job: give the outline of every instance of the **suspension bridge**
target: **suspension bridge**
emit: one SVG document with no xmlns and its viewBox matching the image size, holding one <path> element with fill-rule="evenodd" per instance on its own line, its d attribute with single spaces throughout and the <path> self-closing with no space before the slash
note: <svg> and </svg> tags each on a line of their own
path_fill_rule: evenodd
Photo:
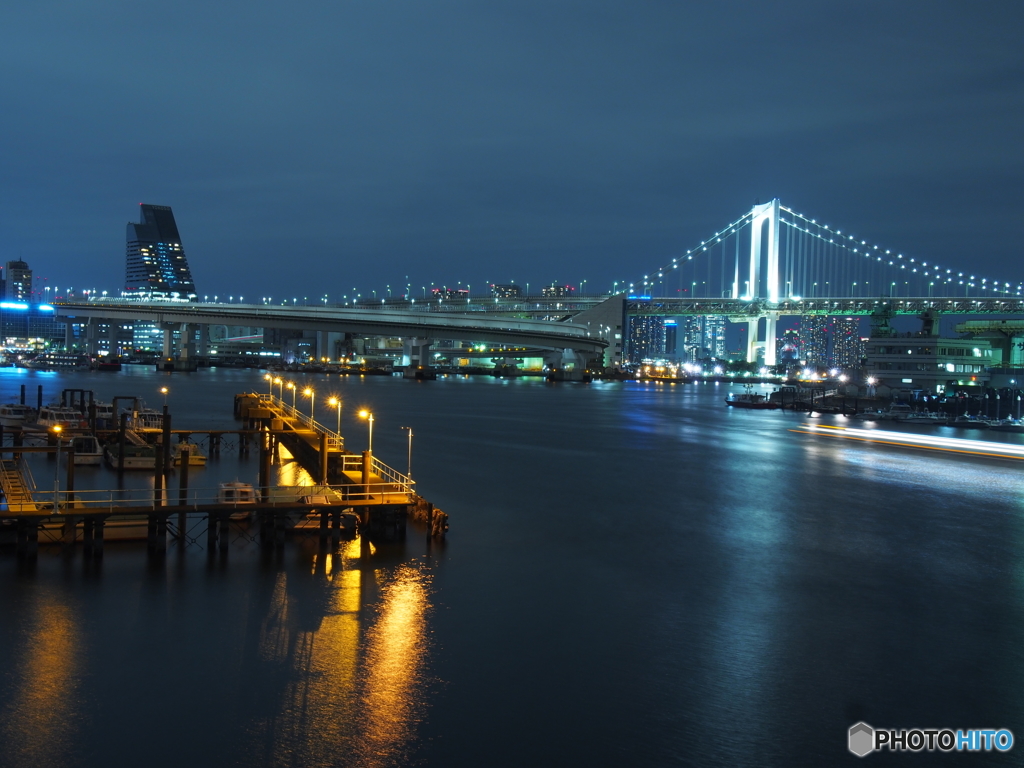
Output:
<svg viewBox="0 0 1024 768">
<path fill-rule="evenodd" d="M 425 363 L 425 351 L 430 339 L 449 339 L 580 352 L 588 358 L 605 353 L 605 364 L 621 353 L 621 332 L 629 316 L 725 316 L 732 322 L 747 323 L 747 360 L 754 361 L 760 349 L 767 366 L 776 363 L 776 327 L 781 316 L 872 316 L 883 326 L 891 315 L 1024 316 L 1024 284 L 1001 281 L 904 254 L 876 244 L 791 209 L 775 199 L 752 209 L 708 238 L 633 282 L 614 283 L 610 293 L 599 296 L 485 297 L 419 302 L 407 297 L 341 306 L 291 306 L 150 302 L 110 299 L 60 303 L 57 314 L 81 322 L 105 321 L 111 329 L 123 318 L 144 319 L 164 327 L 164 357 L 173 354 L 172 329 L 222 324 L 295 329 L 330 332 L 406 337 L 411 343 L 410 359 Z"/>
<path fill-rule="evenodd" d="M 776 327 L 780 316 L 875 316 L 882 324 L 891 315 L 1024 315 L 1024 284 L 996 280 L 893 251 L 792 210 L 776 199 L 759 205 L 708 238 L 627 287 L 624 311 L 626 315 L 654 316 L 717 315 L 748 324 L 747 360 L 754 361 L 758 348 L 763 348 L 765 365 L 776 363 Z"/>
</svg>

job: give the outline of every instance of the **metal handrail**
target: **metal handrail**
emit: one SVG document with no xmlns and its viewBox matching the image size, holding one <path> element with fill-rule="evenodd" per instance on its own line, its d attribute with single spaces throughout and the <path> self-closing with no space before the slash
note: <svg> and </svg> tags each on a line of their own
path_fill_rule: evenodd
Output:
<svg viewBox="0 0 1024 768">
<path fill-rule="evenodd" d="M 244 507 L 251 505 L 247 502 L 226 502 L 219 499 L 219 489 L 191 488 L 187 490 L 185 504 L 180 503 L 179 489 L 167 488 L 159 490 L 155 501 L 153 488 L 133 489 L 89 489 L 70 492 L 63 490 L 57 492 L 58 507 L 86 511 L 90 509 L 116 509 L 130 515 L 135 510 L 151 510 L 156 500 L 169 515 L 179 510 L 217 504 Z M 294 486 L 279 486 L 253 487 L 257 499 L 262 500 L 267 495 L 272 503 L 299 508 L 317 505 L 303 500 L 311 497 L 326 497 L 333 503 L 378 497 L 383 504 L 388 498 L 402 493 L 411 494 L 411 490 L 396 490 L 394 483 L 381 482 L 368 484 L 317 484 Z M 33 491 L 32 500 L 41 510 L 53 508 L 54 490 L 44 491 Z"/>
</svg>

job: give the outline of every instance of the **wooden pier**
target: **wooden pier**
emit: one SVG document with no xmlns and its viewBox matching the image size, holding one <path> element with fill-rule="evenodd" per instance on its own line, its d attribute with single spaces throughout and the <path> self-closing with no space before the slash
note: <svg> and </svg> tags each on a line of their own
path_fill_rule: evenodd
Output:
<svg viewBox="0 0 1024 768">
<path fill-rule="evenodd" d="M 165 413 L 162 429 L 131 428 L 123 415 L 118 429 L 104 436 L 123 445 L 137 441 L 158 446 L 153 489 L 75 490 L 73 452 L 66 447 L 67 471 L 64 487 L 49 491 L 36 489 L 20 455 L 32 452 L 61 453 L 53 433 L 46 434 L 50 445 L 24 446 L 25 430 L 14 433 L 14 445 L 0 445 L 0 486 L 6 502 L 0 510 L 0 540 L 6 532 L 16 545 L 19 556 L 34 557 L 41 542 L 73 546 L 79 543 L 93 556 L 102 556 L 104 540 L 129 539 L 146 540 L 153 551 L 165 551 L 169 539 L 185 546 L 206 544 L 207 550 L 224 552 L 233 533 L 268 546 L 281 546 L 289 532 L 317 536 L 324 542 L 354 535 L 356 530 L 372 539 L 404 539 L 408 517 L 425 522 L 428 536 L 443 536 L 447 530 L 447 516 L 415 493 L 412 479 L 378 460 L 368 451 L 357 454 L 345 450 L 343 438 L 273 396 L 250 393 L 235 396 L 235 415 L 245 423 L 245 429 L 230 431 L 171 430 L 170 415 Z M 187 457 L 178 470 L 178 488 L 170 488 L 172 434 L 186 444 L 197 434 L 208 435 L 211 453 L 219 451 L 224 435 L 236 435 L 240 454 L 248 454 L 251 446 L 259 450 L 259 478 L 253 503 L 225 503 L 216 489 L 190 489 Z M 307 486 L 271 486 L 271 466 L 283 445 L 315 481 Z"/>
</svg>

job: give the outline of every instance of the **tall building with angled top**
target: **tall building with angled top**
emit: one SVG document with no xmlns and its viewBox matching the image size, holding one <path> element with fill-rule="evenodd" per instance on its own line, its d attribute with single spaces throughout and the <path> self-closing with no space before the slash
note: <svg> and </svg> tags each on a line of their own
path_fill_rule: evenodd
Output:
<svg viewBox="0 0 1024 768">
<path fill-rule="evenodd" d="M 167 206 L 140 204 L 140 222 L 127 224 L 126 292 L 186 299 L 196 298 L 196 290 L 171 208 Z"/>
</svg>

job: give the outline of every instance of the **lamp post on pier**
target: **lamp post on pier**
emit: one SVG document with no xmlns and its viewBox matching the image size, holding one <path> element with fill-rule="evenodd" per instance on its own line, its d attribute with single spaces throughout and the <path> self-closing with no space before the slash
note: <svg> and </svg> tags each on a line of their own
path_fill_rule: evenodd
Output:
<svg viewBox="0 0 1024 768">
<path fill-rule="evenodd" d="M 279 399 L 283 401 L 283 379 L 280 377 L 276 377 L 273 381 L 273 383 L 279 385 Z"/>
<path fill-rule="evenodd" d="M 266 373 L 263 378 L 268 382 L 268 386 L 269 390 L 268 393 L 272 398 L 273 377 L 270 373 Z"/>
<path fill-rule="evenodd" d="M 163 404 L 166 409 L 167 403 L 167 397 L 169 391 L 167 387 L 163 387 L 159 390 L 163 396 Z"/>
<path fill-rule="evenodd" d="M 294 382 L 288 382 L 287 386 L 292 392 L 292 401 L 293 399 L 292 406 L 293 410 L 295 409 L 296 399 L 296 386 Z"/>
<path fill-rule="evenodd" d="M 303 394 L 309 397 L 311 402 L 311 422 L 315 422 L 315 391 L 310 387 L 305 387 Z"/>
<path fill-rule="evenodd" d="M 371 411 L 364 409 L 357 414 L 362 418 L 368 420 L 368 452 L 372 454 L 372 438 L 374 417 Z"/>
<path fill-rule="evenodd" d="M 62 428 L 59 424 L 51 428 L 56 436 L 57 445 L 55 474 L 54 481 L 54 491 L 53 510 L 54 514 L 58 514 L 59 504 L 59 487 L 60 459 L 62 440 Z"/>
<path fill-rule="evenodd" d="M 403 426 L 400 429 L 406 430 L 408 434 L 407 469 L 407 477 L 411 478 L 411 465 L 412 449 L 413 431 L 411 427 Z"/>
<path fill-rule="evenodd" d="M 342 401 L 340 397 L 333 396 L 328 399 L 329 405 L 335 406 L 337 413 L 337 426 L 336 431 L 339 436 L 341 435 L 341 417 Z"/>
</svg>

